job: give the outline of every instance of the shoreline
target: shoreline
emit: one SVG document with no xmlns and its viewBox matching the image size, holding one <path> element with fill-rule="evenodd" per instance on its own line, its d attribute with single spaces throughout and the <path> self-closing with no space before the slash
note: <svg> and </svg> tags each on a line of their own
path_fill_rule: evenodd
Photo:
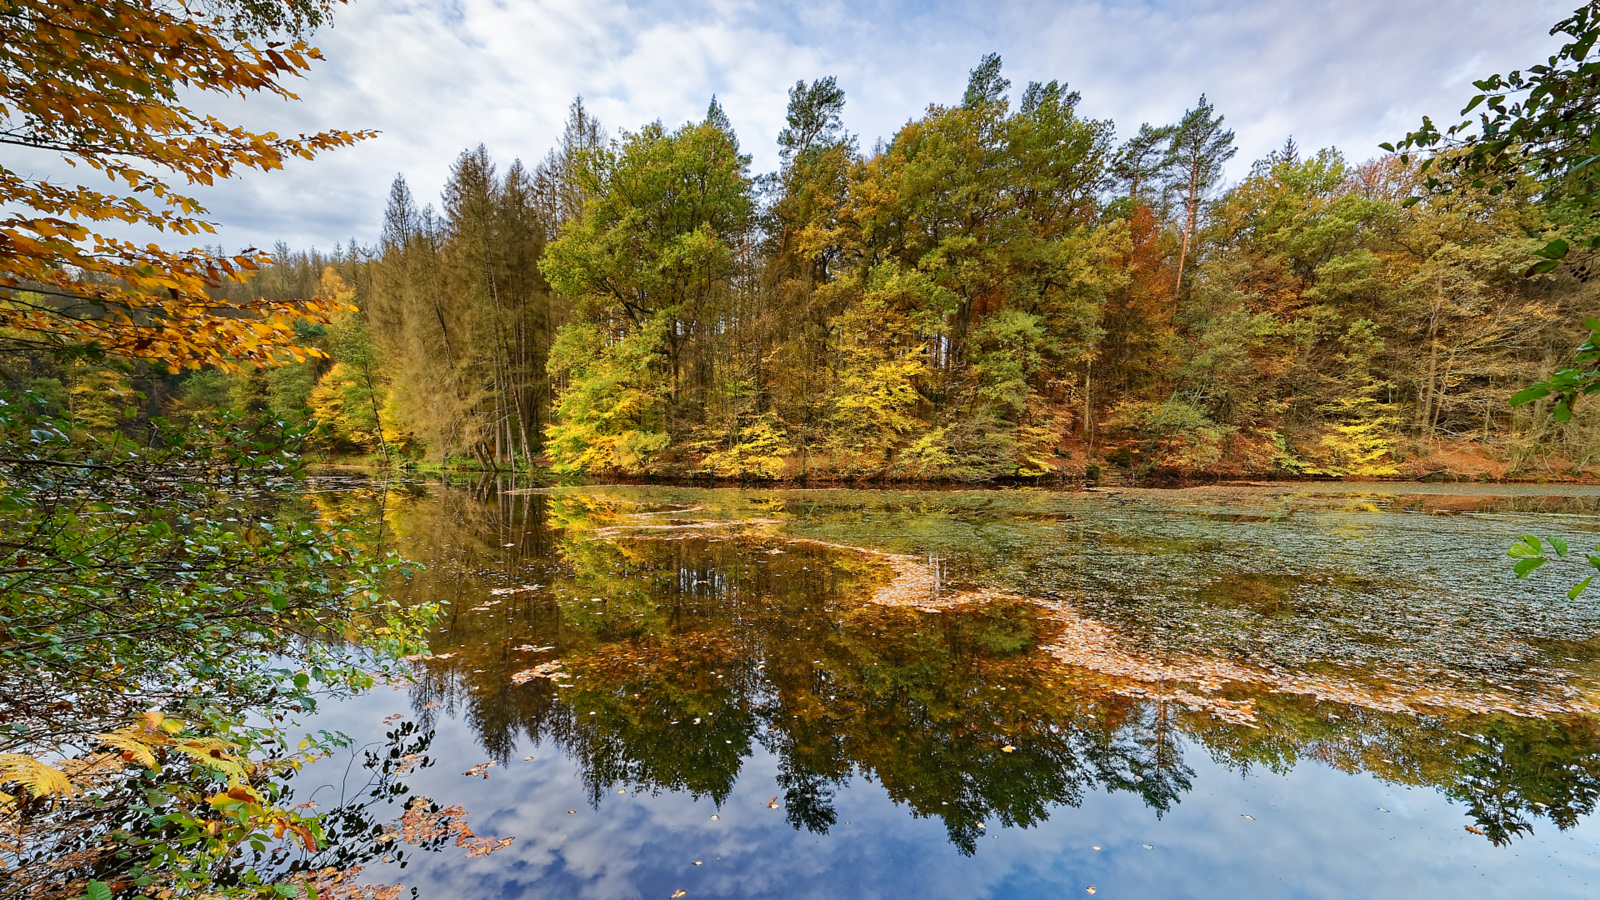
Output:
<svg viewBox="0 0 1600 900">
<path fill-rule="evenodd" d="M 800 490 L 815 489 L 850 490 L 1047 490 L 1065 492 L 1118 492 L 1130 490 L 1178 490 L 1202 488 L 1293 488 L 1309 486 L 1386 486 L 1407 485 L 1441 487 L 1498 486 L 1600 487 L 1600 475 L 1488 478 L 1463 474 L 1412 476 L 1302 476 L 1265 474 L 1258 476 L 1212 473 L 1161 473 L 1136 479 L 1118 471 L 1091 480 L 1078 473 L 1039 477 L 1000 477 L 984 480 L 826 477 L 762 479 L 745 479 L 707 475 L 678 475 L 631 473 L 577 477 L 556 475 L 545 469 L 489 469 L 465 466 L 388 466 L 336 461 L 308 461 L 304 467 L 310 474 L 359 473 L 384 473 L 418 477 L 492 477 L 536 480 L 549 487 L 606 485 Z"/>
</svg>

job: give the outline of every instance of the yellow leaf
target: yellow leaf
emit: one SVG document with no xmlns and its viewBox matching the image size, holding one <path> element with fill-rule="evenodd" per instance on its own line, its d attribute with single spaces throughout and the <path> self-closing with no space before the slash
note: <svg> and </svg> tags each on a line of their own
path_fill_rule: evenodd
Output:
<svg viewBox="0 0 1600 900">
<path fill-rule="evenodd" d="M 26 793 L 36 799 L 45 796 L 72 796 L 78 792 L 65 773 L 28 755 L 12 753 L 0 753 L 0 783 L 16 783 L 21 785 Z"/>
</svg>

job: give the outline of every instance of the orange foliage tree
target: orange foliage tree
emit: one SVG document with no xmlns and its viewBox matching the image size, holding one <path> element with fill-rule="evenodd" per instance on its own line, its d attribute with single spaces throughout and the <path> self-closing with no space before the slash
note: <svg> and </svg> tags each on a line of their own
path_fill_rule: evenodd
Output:
<svg viewBox="0 0 1600 900">
<path fill-rule="evenodd" d="M 329 131 L 292 137 L 250 131 L 189 108 L 179 101 L 197 92 L 296 99 L 284 82 L 301 75 L 320 54 L 303 40 L 341 0 L 9 0 L 0 6 L 0 144 L 58 153 L 73 167 L 97 171 L 112 183 L 108 189 L 46 181 L 0 164 L 0 350 L 94 347 L 113 356 L 150 360 L 174 369 L 266 363 L 310 352 L 292 347 L 295 319 L 325 322 L 336 310 L 324 301 L 221 301 L 213 296 L 226 281 L 243 279 L 270 259 L 253 249 L 229 257 L 201 250 L 177 252 L 98 232 L 102 229 L 187 236 L 213 233 L 205 208 L 184 190 L 213 183 L 242 169 L 273 170 L 292 157 L 303 158 L 371 136 L 372 132 Z"/>
</svg>

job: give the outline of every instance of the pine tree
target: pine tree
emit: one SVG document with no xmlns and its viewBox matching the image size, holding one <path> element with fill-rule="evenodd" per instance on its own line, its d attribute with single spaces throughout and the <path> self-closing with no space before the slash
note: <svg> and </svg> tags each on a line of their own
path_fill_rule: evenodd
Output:
<svg viewBox="0 0 1600 900">
<path fill-rule="evenodd" d="M 1234 133 L 1221 127 L 1225 117 L 1213 115 L 1214 109 L 1203 93 L 1195 108 L 1188 111 L 1172 132 L 1165 165 L 1172 172 L 1173 184 L 1182 200 L 1184 219 L 1176 285 L 1180 293 L 1193 236 L 1208 194 L 1220 179 L 1225 165 L 1238 151 L 1233 145 Z"/>
</svg>

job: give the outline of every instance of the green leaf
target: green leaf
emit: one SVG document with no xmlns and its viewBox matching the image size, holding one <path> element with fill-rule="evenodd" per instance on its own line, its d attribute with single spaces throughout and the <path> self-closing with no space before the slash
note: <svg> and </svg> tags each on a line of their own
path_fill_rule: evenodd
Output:
<svg viewBox="0 0 1600 900">
<path fill-rule="evenodd" d="M 1546 385 L 1542 383 L 1527 387 L 1513 395 L 1508 401 L 1509 405 L 1513 407 L 1524 405 L 1535 400 L 1544 398 L 1549 395 L 1550 391 Z"/>
<path fill-rule="evenodd" d="M 1586 590 L 1587 590 L 1596 577 L 1600 576 L 1590 576 L 1570 589 L 1567 595 L 1569 599 L 1575 599 Z"/>
<path fill-rule="evenodd" d="M 1547 560 L 1542 557 L 1531 557 L 1519 560 L 1513 567 L 1515 573 L 1518 578 L 1525 578 L 1532 572 L 1544 564 Z"/>
<path fill-rule="evenodd" d="M 1543 548 L 1539 538 L 1532 535 L 1523 535 L 1508 548 L 1507 555 L 1513 558 L 1521 558 L 1537 556 L 1542 556 Z"/>
<path fill-rule="evenodd" d="M 87 900 L 111 900 L 112 894 L 109 886 L 103 882 L 96 880 L 91 880 L 87 887 L 86 896 Z"/>
<path fill-rule="evenodd" d="M 1554 548 L 1558 556 L 1564 556 L 1567 554 L 1569 545 L 1565 540 L 1557 537 L 1551 537 L 1546 539 L 1549 544 Z"/>
<path fill-rule="evenodd" d="M 1538 250 L 1534 251 L 1534 255 L 1550 260 L 1562 260 L 1569 254 L 1570 246 L 1566 241 L 1557 238 Z"/>
</svg>

